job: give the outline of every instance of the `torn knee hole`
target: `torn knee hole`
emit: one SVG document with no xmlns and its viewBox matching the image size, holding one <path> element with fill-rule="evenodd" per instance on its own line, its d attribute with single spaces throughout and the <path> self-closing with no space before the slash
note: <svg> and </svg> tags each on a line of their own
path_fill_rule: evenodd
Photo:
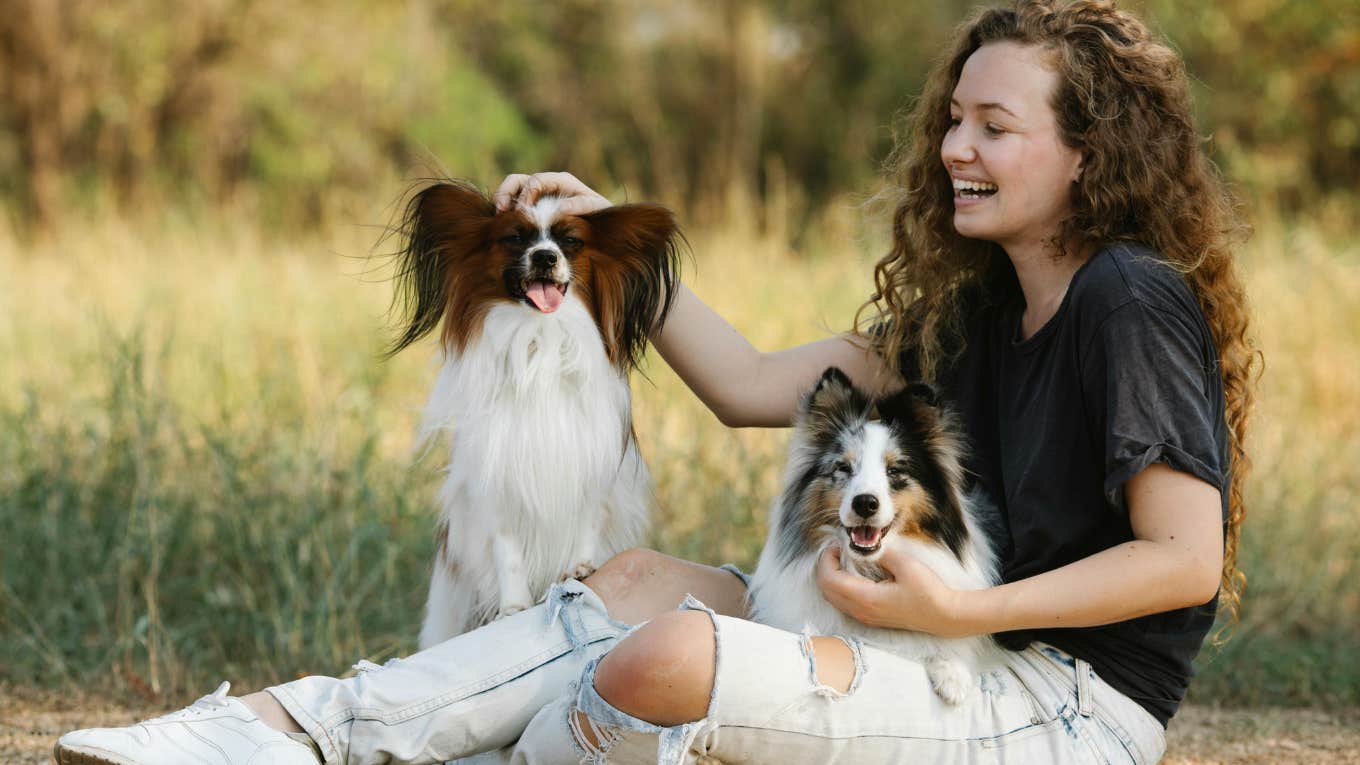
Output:
<svg viewBox="0 0 1360 765">
<path fill-rule="evenodd" d="M 853 644 L 839 637 L 803 635 L 803 651 L 808 659 L 814 689 L 827 695 L 849 695 L 858 683 L 861 667 L 857 644 Z"/>
<path fill-rule="evenodd" d="M 601 756 L 607 753 L 619 740 L 621 733 L 615 728 L 597 723 L 584 712 L 579 709 L 572 709 L 568 716 L 568 720 L 573 738 L 578 747 L 585 753 L 592 756 Z"/>
</svg>

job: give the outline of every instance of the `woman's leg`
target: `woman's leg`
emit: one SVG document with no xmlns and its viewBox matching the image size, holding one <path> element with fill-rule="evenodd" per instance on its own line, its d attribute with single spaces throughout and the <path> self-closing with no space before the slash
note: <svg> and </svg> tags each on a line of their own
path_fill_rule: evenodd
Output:
<svg viewBox="0 0 1360 765">
<path fill-rule="evenodd" d="M 733 616 L 744 616 L 746 588 L 741 580 L 728 571 L 683 560 L 651 550 L 638 548 L 626 551 L 610 559 L 583 582 L 600 597 L 610 617 L 628 625 L 639 624 L 663 613 L 670 612 L 690 594 L 713 605 L 718 613 Z M 301 733 L 305 730 L 270 691 L 259 691 L 241 698 L 266 724 L 280 731 Z"/>
<path fill-rule="evenodd" d="M 610 654 L 587 667 L 578 692 L 544 709 L 531 723 L 516 749 L 516 762 L 532 765 L 565 761 L 674 763 L 707 761 L 736 763 L 841 762 L 1156 762 L 1164 744 L 1160 725 L 1145 711 L 1098 679 L 1087 664 L 1045 646 L 1001 655 L 979 674 L 977 689 L 963 705 L 947 705 L 938 698 L 921 663 L 834 638 L 817 640 L 722 616 L 704 614 L 700 604 L 690 603 L 688 613 L 658 618 L 629 636 Z"/>
<path fill-rule="evenodd" d="M 546 602 L 383 667 L 365 663 L 353 678 L 310 677 L 268 689 L 268 700 L 252 695 L 263 719 L 299 725 L 317 743 L 326 762 L 438 762 L 512 744 L 536 710 L 562 693 L 589 661 L 603 654 L 635 623 L 672 609 L 688 592 L 702 593 L 731 614 L 743 611 L 744 583 L 730 572 L 683 561 L 646 550 L 632 550 L 615 557 L 583 583 L 571 580 L 555 587 Z"/>
</svg>

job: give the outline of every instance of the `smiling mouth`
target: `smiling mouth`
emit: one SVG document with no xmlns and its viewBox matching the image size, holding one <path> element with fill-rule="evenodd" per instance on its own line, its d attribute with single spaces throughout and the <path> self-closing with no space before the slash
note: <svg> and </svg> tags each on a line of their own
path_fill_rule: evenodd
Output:
<svg viewBox="0 0 1360 765">
<path fill-rule="evenodd" d="M 536 279 L 523 284 L 522 289 L 526 298 L 536 309 L 545 314 L 555 312 L 560 306 L 569 287 L 569 283 L 560 283 L 546 279 Z"/>
<path fill-rule="evenodd" d="M 843 527 L 849 539 L 849 546 L 852 551 L 861 555 L 869 555 L 878 551 L 881 547 L 883 539 L 886 535 L 887 528 L 863 525 L 851 527 Z"/>
<path fill-rule="evenodd" d="M 953 180 L 954 196 L 959 199 L 974 200 L 986 198 L 995 194 L 998 189 L 996 184 L 978 181 L 965 181 L 957 179 Z"/>
</svg>

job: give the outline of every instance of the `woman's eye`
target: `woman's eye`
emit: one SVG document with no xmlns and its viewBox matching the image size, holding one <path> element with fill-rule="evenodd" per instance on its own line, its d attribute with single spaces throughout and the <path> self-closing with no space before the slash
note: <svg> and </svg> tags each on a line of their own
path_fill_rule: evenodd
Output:
<svg viewBox="0 0 1360 765">
<path fill-rule="evenodd" d="M 949 125 L 952 127 L 957 127 L 961 123 L 961 119 L 959 117 L 951 116 L 949 120 Z"/>
<path fill-rule="evenodd" d="M 1002 128 L 989 122 L 985 127 L 986 132 L 990 135 L 997 136 L 1004 134 L 1006 131 Z"/>
</svg>

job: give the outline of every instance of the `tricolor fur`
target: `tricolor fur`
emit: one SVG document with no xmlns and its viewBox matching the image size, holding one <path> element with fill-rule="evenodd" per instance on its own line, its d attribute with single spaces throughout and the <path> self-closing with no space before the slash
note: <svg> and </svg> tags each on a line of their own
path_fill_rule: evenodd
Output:
<svg viewBox="0 0 1360 765">
<path fill-rule="evenodd" d="M 815 583 L 815 565 L 827 545 L 840 543 L 845 569 L 876 581 L 886 577 L 876 562 L 886 544 L 901 547 L 924 563 L 954 589 L 982 589 L 997 581 L 995 557 L 982 530 L 981 508 L 974 497 L 965 495 L 961 447 L 952 418 L 928 386 L 916 385 L 877 403 L 856 389 L 839 369 L 829 368 L 804 399 L 795 423 L 781 497 L 771 511 L 769 536 L 752 581 L 750 602 L 753 619 L 789 631 L 858 636 L 871 644 L 924 662 L 936 691 L 946 702 L 960 703 L 976 684 L 977 668 L 993 651 L 991 638 L 943 639 L 915 632 L 868 627 L 842 614 L 823 598 Z M 885 419 L 875 421 L 876 409 Z"/>
<path fill-rule="evenodd" d="M 405 317 L 393 352 L 440 328 L 443 365 L 423 416 L 422 438 L 450 431 L 451 452 L 447 475 L 439 494 L 438 548 L 420 641 L 423 648 L 539 601 L 552 583 L 568 576 L 584 576 L 609 557 L 644 540 L 653 498 L 649 476 L 633 437 L 628 376 L 644 352 L 650 327 L 667 312 L 678 281 L 678 230 L 672 213 L 655 205 L 624 205 L 581 216 L 559 215 L 556 198 L 543 197 L 530 209 L 515 208 L 498 214 L 488 197 L 467 184 L 445 181 L 414 195 L 402 225 L 407 244 L 401 257 L 397 303 Z"/>
</svg>

